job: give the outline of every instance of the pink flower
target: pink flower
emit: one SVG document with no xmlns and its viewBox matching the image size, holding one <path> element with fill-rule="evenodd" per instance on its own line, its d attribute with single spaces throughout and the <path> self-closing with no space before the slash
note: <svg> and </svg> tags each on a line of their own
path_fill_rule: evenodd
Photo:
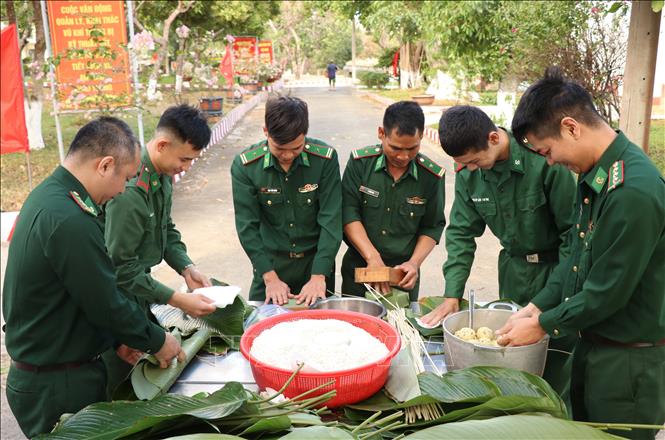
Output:
<svg viewBox="0 0 665 440">
<path fill-rule="evenodd" d="M 593 7 L 592 9 L 591 7 L 591 11 L 593 14 L 597 14 L 599 12 L 599 8 L 597 7 Z"/>
<path fill-rule="evenodd" d="M 176 33 L 180 38 L 185 39 L 187 38 L 190 32 L 190 28 L 183 24 L 184 25 L 182 25 L 176 29 Z"/>
<path fill-rule="evenodd" d="M 513 33 L 517 33 L 518 32 L 518 28 L 515 28 L 515 27 L 511 29 L 512 34 Z"/>
<path fill-rule="evenodd" d="M 228 34 L 225 37 L 226 41 L 231 44 L 235 41 L 235 39 L 232 35 Z"/>
</svg>

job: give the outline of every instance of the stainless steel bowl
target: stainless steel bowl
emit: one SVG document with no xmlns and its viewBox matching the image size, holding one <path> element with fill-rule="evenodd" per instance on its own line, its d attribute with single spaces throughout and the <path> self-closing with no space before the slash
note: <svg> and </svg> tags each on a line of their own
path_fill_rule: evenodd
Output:
<svg viewBox="0 0 665 440">
<path fill-rule="evenodd" d="M 386 314 L 386 310 L 384 306 L 377 302 L 362 298 L 346 298 L 329 298 L 318 301 L 309 307 L 311 309 L 331 309 L 357 312 L 367 314 L 382 319 Z"/>
</svg>

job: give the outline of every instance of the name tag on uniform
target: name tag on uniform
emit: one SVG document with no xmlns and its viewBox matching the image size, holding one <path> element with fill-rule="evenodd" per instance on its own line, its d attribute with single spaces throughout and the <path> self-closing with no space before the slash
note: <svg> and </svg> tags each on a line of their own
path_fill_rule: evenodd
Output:
<svg viewBox="0 0 665 440">
<path fill-rule="evenodd" d="M 261 189 L 260 187 L 260 192 L 264 194 L 279 194 L 281 193 L 281 189 L 279 188 L 272 188 L 262 187 Z"/>
<path fill-rule="evenodd" d="M 414 196 L 412 197 L 408 197 L 406 200 L 408 204 L 417 205 L 423 205 L 426 203 L 426 199 L 422 198 L 418 196 Z"/>
<path fill-rule="evenodd" d="M 318 184 L 306 184 L 306 185 L 300 188 L 298 188 L 299 193 L 306 193 L 314 191 L 318 188 Z"/>
<path fill-rule="evenodd" d="M 379 197 L 379 192 L 375 190 L 364 186 L 360 186 L 359 189 L 359 191 L 365 194 L 369 195 L 373 197 Z"/>
</svg>

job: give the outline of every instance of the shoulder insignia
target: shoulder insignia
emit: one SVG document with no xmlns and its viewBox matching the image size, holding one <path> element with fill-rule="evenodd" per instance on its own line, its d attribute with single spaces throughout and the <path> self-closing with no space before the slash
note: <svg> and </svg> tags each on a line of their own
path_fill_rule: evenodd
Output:
<svg viewBox="0 0 665 440">
<path fill-rule="evenodd" d="M 445 169 L 437 164 L 427 157 L 421 154 L 419 154 L 416 160 L 419 165 L 425 169 L 439 178 L 442 178 L 445 174 Z"/>
<path fill-rule="evenodd" d="M 624 160 L 614 162 L 610 169 L 609 176 L 608 190 L 607 191 L 608 193 L 624 183 Z"/>
<path fill-rule="evenodd" d="M 352 157 L 355 159 L 360 159 L 364 158 L 377 156 L 382 153 L 382 148 L 378 145 L 374 145 L 358 149 L 352 151 Z"/>
<path fill-rule="evenodd" d="M 455 171 L 456 173 L 459 172 L 467 166 L 463 164 L 455 162 Z"/>
<path fill-rule="evenodd" d="M 307 153 L 327 159 L 331 159 L 335 150 L 331 147 L 322 145 L 318 145 L 313 143 L 307 143 L 305 146 L 305 150 Z"/>
<path fill-rule="evenodd" d="M 149 182 L 150 176 L 147 168 L 142 162 L 138 176 L 137 174 L 135 185 L 143 190 L 147 193 L 149 190 Z"/>
<path fill-rule="evenodd" d="M 246 165 L 253 162 L 258 159 L 266 155 L 268 151 L 268 147 L 266 143 L 261 143 L 257 148 L 251 149 L 247 151 L 240 154 L 240 158 L 243 165 Z"/>
<path fill-rule="evenodd" d="M 96 208 L 92 204 L 89 198 L 84 202 L 76 191 L 70 191 L 70 195 L 76 204 L 85 212 L 95 217 L 98 215 Z"/>
</svg>

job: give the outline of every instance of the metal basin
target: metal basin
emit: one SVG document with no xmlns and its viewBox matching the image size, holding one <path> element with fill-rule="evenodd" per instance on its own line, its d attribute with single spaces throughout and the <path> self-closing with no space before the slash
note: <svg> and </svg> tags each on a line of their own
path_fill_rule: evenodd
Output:
<svg viewBox="0 0 665 440">
<path fill-rule="evenodd" d="M 319 310 L 330 309 L 350 311 L 362 313 L 382 319 L 386 314 L 386 310 L 384 306 L 377 302 L 362 298 L 329 298 L 318 301 L 309 307 L 311 309 L 315 309 Z"/>
<path fill-rule="evenodd" d="M 474 366 L 497 366 L 513 368 L 542 376 L 545 364 L 549 339 L 548 334 L 537 343 L 519 347 L 494 347 L 480 346 L 453 336 L 455 332 L 464 327 L 468 326 L 469 311 L 462 311 L 451 315 L 444 319 L 443 323 L 444 343 L 445 347 L 444 352 L 446 364 L 449 371 Z M 474 314 L 474 328 L 485 327 L 496 330 L 503 326 L 514 312 L 509 310 L 475 309 Z"/>
</svg>

